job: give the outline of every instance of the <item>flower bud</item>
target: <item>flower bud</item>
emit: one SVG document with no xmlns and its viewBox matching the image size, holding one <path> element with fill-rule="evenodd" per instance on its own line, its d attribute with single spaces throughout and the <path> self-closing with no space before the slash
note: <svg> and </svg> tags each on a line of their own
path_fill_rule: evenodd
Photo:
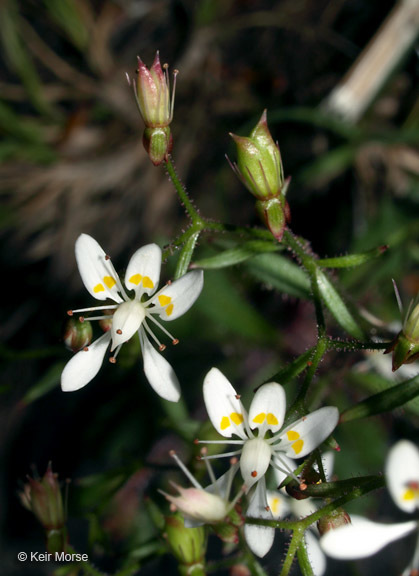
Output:
<svg viewBox="0 0 419 576">
<path fill-rule="evenodd" d="M 127 75 L 128 83 L 133 86 L 137 105 L 146 127 L 143 137 L 143 144 L 154 165 L 160 165 L 170 153 L 172 148 L 172 138 L 169 126 L 173 118 L 174 101 L 177 70 L 174 71 L 174 80 L 172 94 L 170 94 L 170 85 L 167 65 L 161 66 L 158 51 L 152 65 L 149 70 L 138 56 L 137 82 L 132 81 Z"/>
<path fill-rule="evenodd" d="M 65 525 L 65 517 L 62 497 L 57 475 L 53 473 L 51 465 L 49 465 L 42 479 L 38 479 L 28 478 L 28 482 L 24 487 L 23 491 L 20 495 L 22 505 L 32 512 L 43 526 L 46 532 L 47 548 L 48 552 L 52 553 L 65 551 L 67 540 L 67 533 Z"/>
<path fill-rule="evenodd" d="M 197 527 L 185 527 L 184 520 L 180 514 L 176 514 L 166 518 L 165 531 L 167 542 L 173 554 L 181 564 L 190 566 L 193 565 L 203 566 L 206 549 L 206 533 L 205 528 L 201 526 Z"/>
<path fill-rule="evenodd" d="M 413 362 L 419 358 L 419 302 L 417 298 L 410 306 L 404 322 L 403 328 L 385 352 L 388 353 L 392 352 L 392 370 L 395 371 L 404 364 L 408 364 Z"/>
<path fill-rule="evenodd" d="M 70 317 L 65 323 L 63 339 L 65 345 L 70 351 L 77 352 L 91 343 L 93 335 L 92 324 L 84 319 L 82 323 L 78 318 Z"/>
<path fill-rule="evenodd" d="M 230 134 L 237 146 L 237 163 L 231 163 L 232 168 L 243 183 L 257 199 L 256 208 L 261 218 L 277 240 L 281 240 L 286 223 L 290 218 L 289 208 L 285 198 L 286 191 L 290 180 L 284 180 L 282 162 L 278 146 L 273 140 L 268 127 L 266 110 L 265 109 L 259 121 L 249 137 L 242 137 L 234 134 Z"/>
<path fill-rule="evenodd" d="M 226 517 L 229 511 L 228 502 L 219 496 L 198 488 L 189 488 L 185 489 L 171 481 L 172 486 L 179 492 L 179 496 L 174 496 L 164 493 L 165 497 L 169 500 L 175 509 L 185 516 L 193 520 L 210 524 L 220 522 Z"/>
<path fill-rule="evenodd" d="M 326 532 L 340 528 L 340 527 L 351 523 L 350 515 L 342 508 L 337 508 L 337 509 L 328 514 L 324 516 L 318 521 L 317 525 L 319 532 L 322 537 Z"/>
</svg>

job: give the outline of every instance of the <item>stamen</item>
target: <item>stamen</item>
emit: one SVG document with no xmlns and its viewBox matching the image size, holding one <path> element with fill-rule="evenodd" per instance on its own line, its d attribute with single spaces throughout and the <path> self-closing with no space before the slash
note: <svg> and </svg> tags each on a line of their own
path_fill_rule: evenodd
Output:
<svg viewBox="0 0 419 576">
<path fill-rule="evenodd" d="M 142 325 L 144 328 L 146 332 L 147 332 L 157 345 L 159 349 L 160 350 L 163 345 L 163 350 L 165 347 L 158 339 L 152 331 L 145 320 L 144 320 Z"/>
<path fill-rule="evenodd" d="M 118 290 L 122 295 L 124 300 L 126 301 L 130 301 L 130 299 L 126 293 L 124 288 L 118 275 L 114 267 L 110 257 L 111 256 L 107 255 L 106 254 L 105 259 L 106 268 L 108 268 L 110 275 L 111 276 L 115 279 Z"/>
<path fill-rule="evenodd" d="M 251 472 L 251 476 L 254 478 L 258 477 L 257 476 L 257 471 L 255 470 Z"/>
<path fill-rule="evenodd" d="M 67 313 L 67 315 L 71 316 L 69 317 L 73 316 L 73 311 L 72 310 L 68 310 Z"/>
<path fill-rule="evenodd" d="M 71 315 L 69 310 L 67 313 L 68 314 L 72 317 L 73 313 L 78 313 L 91 311 L 108 310 L 113 310 L 119 307 L 119 304 L 111 305 L 107 304 L 109 305 L 91 307 L 80 309 L 76 309 L 71 311 Z"/>
<path fill-rule="evenodd" d="M 219 458 L 223 458 L 233 456 L 235 456 L 241 453 L 241 450 L 222 454 L 203 456 L 200 458 L 203 460 Z"/>
<path fill-rule="evenodd" d="M 79 322 L 82 323 L 84 323 L 85 319 L 83 316 L 80 316 L 79 318 Z"/>
<path fill-rule="evenodd" d="M 115 350 L 113 356 L 110 356 L 109 358 L 109 362 L 113 364 L 117 363 L 116 362 L 116 359 L 118 355 L 121 348 L 122 348 L 122 344 L 120 344 Z"/>
<path fill-rule="evenodd" d="M 179 339 L 173 339 L 172 344 L 175 345 L 179 344 Z"/>
<path fill-rule="evenodd" d="M 212 467 L 210 463 L 205 457 L 207 454 L 207 449 L 202 447 L 201 452 L 201 456 L 205 463 L 208 474 L 212 484 L 214 484 L 215 488 L 217 492 L 218 496 L 222 497 L 221 496 L 218 485 L 216 483 L 216 478 Z"/>
<path fill-rule="evenodd" d="M 166 345 L 162 344 L 159 346 L 159 351 L 162 352 L 166 349 Z"/>
<path fill-rule="evenodd" d="M 88 352 L 89 350 L 88 346 L 85 346 L 83 349 L 83 351 Z"/>
<path fill-rule="evenodd" d="M 275 457 L 276 458 L 271 460 L 271 466 L 275 468 L 281 472 L 286 474 L 287 476 L 291 476 L 299 485 L 300 481 L 293 471 L 288 467 L 287 463 L 283 462 L 280 457 L 276 454 L 275 453 Z M 276 463 L 275 459 L 277 460 L 278 460 L 283 467 L 283 468 Z"/>
<path fill-rule="evenodd" d="M 146 312 L 146 316 L 147 320 L 150 320 L 159 327 L 161 331 L 167 335 L 172 341 L 174 343 L 176 340 L 176 345 L 179 342 L 165 327 L 161 325 L 159 321 L 151 315 L 151 311 L 147 313 L 147 309 Z"/>
<path fill-rule="evenodd" d="M 122 335 L 122 330 L 121 329 L 117 329 L 116 332 L 118 335 Z"/>
<path fill-rule="evenodd" d="M 194 442 L 196 444 L 231 444 L 242 445 L 248 440 L 203 440 L 195 439 Z"/>
<path fill-rule="evenodd" d="M 78 319 L 82 322 L 82 320 L 80 320 L 80 318 L 83 318 L 83 321 L 85 321 L 85 320 L 89 321 L 93 321 L 111 319 L 113 318 L 113 313 L 112 315 L 108 315 L 89 317 L 86 318 L 84 317 L 81 317 Z"/>
<path fill-rule="evenodd" d="M 184 464 L 179 458 L 174 450 L 173 450 L 169 452 L 170 455 L 175 461 L 179 467 L 192 484 L 192 485 L 198 489 L 203 489 L 203 488 L 195 478 Z"/>
</svg>

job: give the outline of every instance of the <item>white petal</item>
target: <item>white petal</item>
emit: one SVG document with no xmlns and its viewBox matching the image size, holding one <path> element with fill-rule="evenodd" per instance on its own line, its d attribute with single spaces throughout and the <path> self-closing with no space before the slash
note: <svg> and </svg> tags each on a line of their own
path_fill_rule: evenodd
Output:
<svg viewBox="0 0 419 576">
<path fill-rule="evenodd" d="M 395 503 L 405 512 L 412 512 L 419 506 L 419 451 L 413 443 L 406 440 L 400 440 L 390 451 L 386 463 L 386 478 L 389 491 Z M 411 488 L 408 487 L 411 483 Z"/>
<path fill-rule="evenodd" d="M 158 314 L 163 320 L 170 321 L 174 320 L 183 315 L 194 303 L 202 291 L 203 285 L 203 270 L 195 270 L 188 273 L 172 283 L 168 285 L 158 293 L 153 300 L 155 307 L 149 310 L 154 314 Z"/>
<path fill-rule="evenodd" d="M 414 531 L 417 527 L 417 522 L 413 521 L 397 524 L 379 524 L 360 517 L 356 518 L 352 517 L 352 523 L 337 529 L 328 531 L 320 540 L 321 547 L 326 554 L 334 558 L 346 560 L 368 557 L 374 554 L 390 543 Z"/>
<path fill-rule="evenodd" d="M 128 264 L 125 276 L 125 285 L 129 290 L 134 289 L 138 298 L 145 293 L 149 295 L 153 294 L 156 290 L 158 286 L 160 275 L 162 253 L 160 247 L 155 244 L 149 244 L 137 250 L 131 258 Z"/>
<path fill-rule="evenodd" d="M 323 576 L 326 570 L 326 558 L 320 546 L 318 538 L 313 534 L 311 530 L 307 530 L 304 535 L 308 557 L 313 570 L 314 576 Z"/>
<path fill-rule="evenodd" d="M 282 427 L 284 419 L 286 407 L 286 398 L 284 388 L 279 384 L 273 382 L 265 384 L 258 389 L 252 401 L 249 412 L 249 424 L 251 428 L 255 427 L 259 428 L 262 426 L 264 430 L 269 429 L 274 433 L 278 431 Z"/>
<path fill-rule="evenodd" d="M 286 496 L 281 492 L 277 491 L 269 490 L 267 492 L 267 501 L 272 513 L 274 519 L 279 519 L 283 518 L 289 514 L 290 510 L 290 506 L 289 502 L 291 499 Z"/>
<path fill-rule="evenodd" d="M 81 234 L 78 238 L 75 245 L 75 253 L 79 271 L 83 282 L 86 288 L 93 297 L 99 300 L 104 300 L 111 299 L 118 303 L 123 301 L 118 292 L 118 287 L 117 283 L 119 280 L 110 261 L 106 259 L 106 254 L 97 242 L 90 236 L 86 234 Z"/>
<path fill-rule="evenodd" d="M 311 452 L 321 444 L 331 433 L 337 425 L 339 418 L 339 413 L 337 408 L 333 407 L 324 407 L 302 418 L 286 428 L 280 434 L 281 442 L 277 447 L 279 451 L 283 451 L 289 458 L 300 458 L 305 456 Z"/>
<path fill-rule="evenodd" d="M 180 388 L 178 379 L 173 369 L 166 359 L 157 351 L 153 347 L 146 337 L 141 327 L 139 332 L 142 350 L 145 374 L 152 388 L 156 391 L 158 395 L 165 399 L 176 403 L 180 397 Z"/>
<path fill-rule="evenodd" d="M 225 437 L 230 438 L 234 433 L 243 439 L 247 439 L 243 423 L 245 417 L 241 403 L 237 397 L 237 393 L 224 375 L 217 368 L 212 368 L 205 377 L 203 387 L 204 400 L 209 417 L 213 425 L 218 432 Z"/>
<path fill-rule="evenodd" d="M 240 459 L 240 468 L 245 485 L 248 490 L 265 475 L 270 463 L 271 457 L 271 449 L 268 443 L 261 437 L 250 439 L 245 442 Z"/>
<path fill-rule="evenodd" d="M 244 527 L 244 533 L 247 544 L 252 552 L 259 557 L 264 557 L 269 551 L 273 545 L 275 534 L 275 529 L 270 527 L 253 525 L 246 523 Z M 267 510 L 266 487 L 264 477 L 258 483 L 247 510 L 247 516 L 256 518 L 273 519 L 272 514 L 269 508 Z"/>
<path fill-rule="evenodd" d="M 61 387 L 64 392 L 69 392 L 77 390 L 83 387 L 93 379 L 99 371 L 103 362 L 104 356 L 109 345 L 111 338 L 110 332 L 107 332 L 89 346 L 87 351 L 83 350 L 77 352 L 65 366 L 61 376 Z"/>
<path fill-rule="evenodd" d="M 145 310 L 142 304 L 137 300 L 132 300 L 122 303 L 116 310 L 112 319 L 111 335 L 112 333 L 112 343 L 111 352 L 118 346 L 129 340 L 139 329 L 145 317 Z"/>
</svg>

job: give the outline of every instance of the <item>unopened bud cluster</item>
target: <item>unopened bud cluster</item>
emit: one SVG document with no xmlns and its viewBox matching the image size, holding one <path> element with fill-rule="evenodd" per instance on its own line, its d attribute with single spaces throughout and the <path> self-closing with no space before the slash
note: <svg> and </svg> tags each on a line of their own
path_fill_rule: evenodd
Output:
<svg viewBox="0 0 419 576">
<path fill-rule="evenodd" d="M 286 223 L 290 218 L 289 207 L 285 197 L 286 192 L 289 182 L 288 178 L 285 182 L 279 147 L 273 140 L 267 124 L 267 115 L 265 110 L 257 124 L 248 137 L 243 137 L 230 133 L 237 147 L 237 163 L 231 164 L 233 169 L 246 187 L 257 199 L 256 208 L 262 220 L 278 241 L 282 239 Z"/>
</svg>

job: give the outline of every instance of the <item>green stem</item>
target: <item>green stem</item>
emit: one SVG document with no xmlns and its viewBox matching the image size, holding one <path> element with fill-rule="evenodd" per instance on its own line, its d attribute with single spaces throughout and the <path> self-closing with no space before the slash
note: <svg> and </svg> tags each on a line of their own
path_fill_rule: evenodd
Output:
<svg viewBox="0 0 419 576">
<path fill-rule="evenodd" d="M 181 181 L 178 177 L 173 163 L 170 156 L 169 156 L 165 162 L 165 166 L 170 179 L 175 188 L 178 195 L 186 210 L 193 223 L 201 223 L 202 219 L 198 211 L 193 204 L 189 197 L 185 187 Z"/>
<path fill-rule="evenodd" d="M 304 532 L 299 527 L 294 530 L 292 537 L 280 574 L 280 576 L 286 576 L 288 575 L 293 563 L 295 555 L 300 545 Z"/>
<path fill-rule="evenodd" d="M 308 556 L 306 543 L 304 536 L 301 539 L 300 545 L 297 551 L 298 559 L 300 568 L 303 576 L 315 576 Z"/>
</svg>

